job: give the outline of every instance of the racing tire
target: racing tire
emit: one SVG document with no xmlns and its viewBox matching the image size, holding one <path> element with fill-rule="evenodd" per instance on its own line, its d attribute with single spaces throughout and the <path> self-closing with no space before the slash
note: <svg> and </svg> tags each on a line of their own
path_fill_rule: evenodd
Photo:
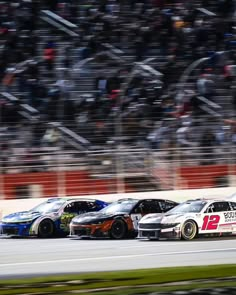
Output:
<svg viewBox="0 0 236 295">
<path fill-rule="evenodd" d="M 41 238 L 52 238 L 54 235 L 55 230 L 54 225 L 54 223 L 49 219 L 45 219 L 41 221 L 38 228 L 38 237 Z"/>
<path fill-rule="evenodd" d="M 181 229 L 181 238 L 184 240 L 192 240 L 197 236 L 198 232 L 198 230 L 196 222 L 192 220 L 186 220 L 183 225 Z"/>
<path fill-rule="evenodd" d="M 127 227 L 125 223 L 122 219 L 118 219 L 114 221 L 111 227 L 110 232 L 110 237 L 113 239 L 122 239 L 126 237 L 127 235 Z"/>
</svg>

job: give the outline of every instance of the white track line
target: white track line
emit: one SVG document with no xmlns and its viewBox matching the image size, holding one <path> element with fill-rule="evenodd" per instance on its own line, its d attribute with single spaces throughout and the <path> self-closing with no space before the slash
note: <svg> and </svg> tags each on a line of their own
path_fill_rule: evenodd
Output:
<svg viewBox="0 0 236 295">
<path fill-rule="evenodd" d="M 187 254 L 193 254 L 202 253 L 215 252 L 236 251 L 236 248 L 227 248 L 223 249 L 221 248 L 219 249 L 199 250 L 176 252 L 167 252 L 139 254 L 129 255 L 114 256 L 96 257 L 81 258 L 75 259 L 69 259 L 55 260 L 47 261 L 49 260 L 43 261 L 36 261 L 26 262 L 12 263 L 0 264 L 1 267 L 17 266 L 37 264 L 61 263 L 74 262 L 84 261 L 103 260 L 109 260 L 126 258 L 134 258 L 146 256 L 170 255 Z"/>
<path fill-rule="evenodd" d="M 144 244 L 140 245 L 121 246 L 116 248 L 120 249 L 139 248 L 147 248 L 147 246 L 150 247 L 158 247 L 165 246 L 163 247 L 170 246 L 183 246 L 181 245 L 188 246 L 195 246 L 201 244 L 206 244 L 210 241 L 179 241 L 175 242 L 159 241 L 140 240 L 139 242 Z M 215 243 L 219 244 L 220 243 L 224 243 L 230 240 L 222 240 L 221 241 L 217 240 L 218 241 L 211 240 L 211 244 Z M 232 242 L 232 241 L 236 243 L 236 240 L 231 240 L 229 241 Z"/>
</svg>

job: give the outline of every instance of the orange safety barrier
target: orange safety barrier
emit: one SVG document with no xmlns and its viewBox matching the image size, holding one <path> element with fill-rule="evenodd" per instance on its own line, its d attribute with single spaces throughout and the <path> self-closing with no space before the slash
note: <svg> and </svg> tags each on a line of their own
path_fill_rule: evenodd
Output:
<svg viewBox="0 0 236 295">
<path fill-rule="evenodd" d="M 57 196 L 59 183 L 63 179 L 65 180 L 60 184 L 65 186 L 65 193 L 67 196 L 78 195 L 97 194 L 101 194 L 116 193 L 116 180 L 112 179 L 92 179 L 87 171 L 69 171 L 67 172 L 63 172 L 62 179 L 58 178 L 58 172 L 41 172 L 9 174 L 1 175 L 2 179 L 3 188 L 3 192 L 5 199 L 13 199 L 17 198 L 17 189 L 22 186 L 22 187 L 36 184 L 41 187 L 42 197 L 52 197 Z M 133 189 L 126 187 L 127 192 Z"/>
<path fill-rule="evenodd" d="M 59 172 L 35 172 L 25 173 L 7 174 L 1 175 L 1 179 L 4 198 L 7 199 L 15 199 L 19 197 L 17 191 L 19 188 L 32 185 L 39 185 L 41 193 L 40 197 L 53 197 L 58 195 L 58 189 L 60 186 L 64 186 L 65 195 L 70 196 L 100 194 L 108 194 L 117 192 L 117 184 L 115 178 L 106 179 L 92 178 L 88 171 L 65 171 L 59 178 Z M 181 167 L 174 172 L 175 176 L 178 181 L 178 189 L 187 189 L 210 188 L 221 186 L 227 186 L 228 176 L 236 175 L 236 165 L 205 165 L 203 166 Z M 135 192 L 136 190 L 132 183 L 125 183 L 125 192 Z M 159 177 L 160 183 L 162 181 Z"/>
<path fill-rule="evenodd" d="M 228 178 L 229 175 L 236 175 L 236 165 L 201 165 L 203 166 L 182 167 L 178 169 L 179 183 L 180 188 L 184 188 L 191 189 L 206 188 L 210 188 L 220 186 L 227 186 Z"/>
</svg>

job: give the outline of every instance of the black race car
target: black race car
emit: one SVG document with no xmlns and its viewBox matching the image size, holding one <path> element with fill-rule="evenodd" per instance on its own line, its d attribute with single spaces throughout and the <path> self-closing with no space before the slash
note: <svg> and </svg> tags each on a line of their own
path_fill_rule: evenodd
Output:
<svg viewBox="0 0 236 295">
<path fill-rule="evenodd" d="M 70 224 L 70 233 L 73 237 L 75 235 L 81 237 L 109 237 L 115 239 L 121 239 L 127 237 L 134 237 L 137 235 L 138 225 L 139 220 L 145 215 L 151 213 L 164 213 L 176 206 L 178 203 L 169 200 L 159 199 L 121 199 L 112 203 L 105 208 L 97 212 L 93 212 L 82 214 L 73 218 Z"/>
</svg>

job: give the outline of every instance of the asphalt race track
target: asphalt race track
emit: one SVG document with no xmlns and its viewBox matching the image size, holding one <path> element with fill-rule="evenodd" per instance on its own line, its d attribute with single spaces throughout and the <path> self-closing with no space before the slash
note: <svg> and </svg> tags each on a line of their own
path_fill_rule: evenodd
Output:
<svg viewBox="0 0 236 295">
<path fill-rule="evenodd" d="M 89 272 L 146 268 L 153 268 L 169 266 L 178 266 L 214 264 L 236 263 L 236 238 L 224 239 L 202 239 L 189 242 L 181 241 L 151 241 L 127 240 L 82 240 L 70 238 L 58 239 L 18 239 L 0 238 L 0 245 L 1 254 L 0 263 L 0 278 L 7 277 L 30 276 L 48 274 L 56 274 L 80 272 Z"/>
</svg>

